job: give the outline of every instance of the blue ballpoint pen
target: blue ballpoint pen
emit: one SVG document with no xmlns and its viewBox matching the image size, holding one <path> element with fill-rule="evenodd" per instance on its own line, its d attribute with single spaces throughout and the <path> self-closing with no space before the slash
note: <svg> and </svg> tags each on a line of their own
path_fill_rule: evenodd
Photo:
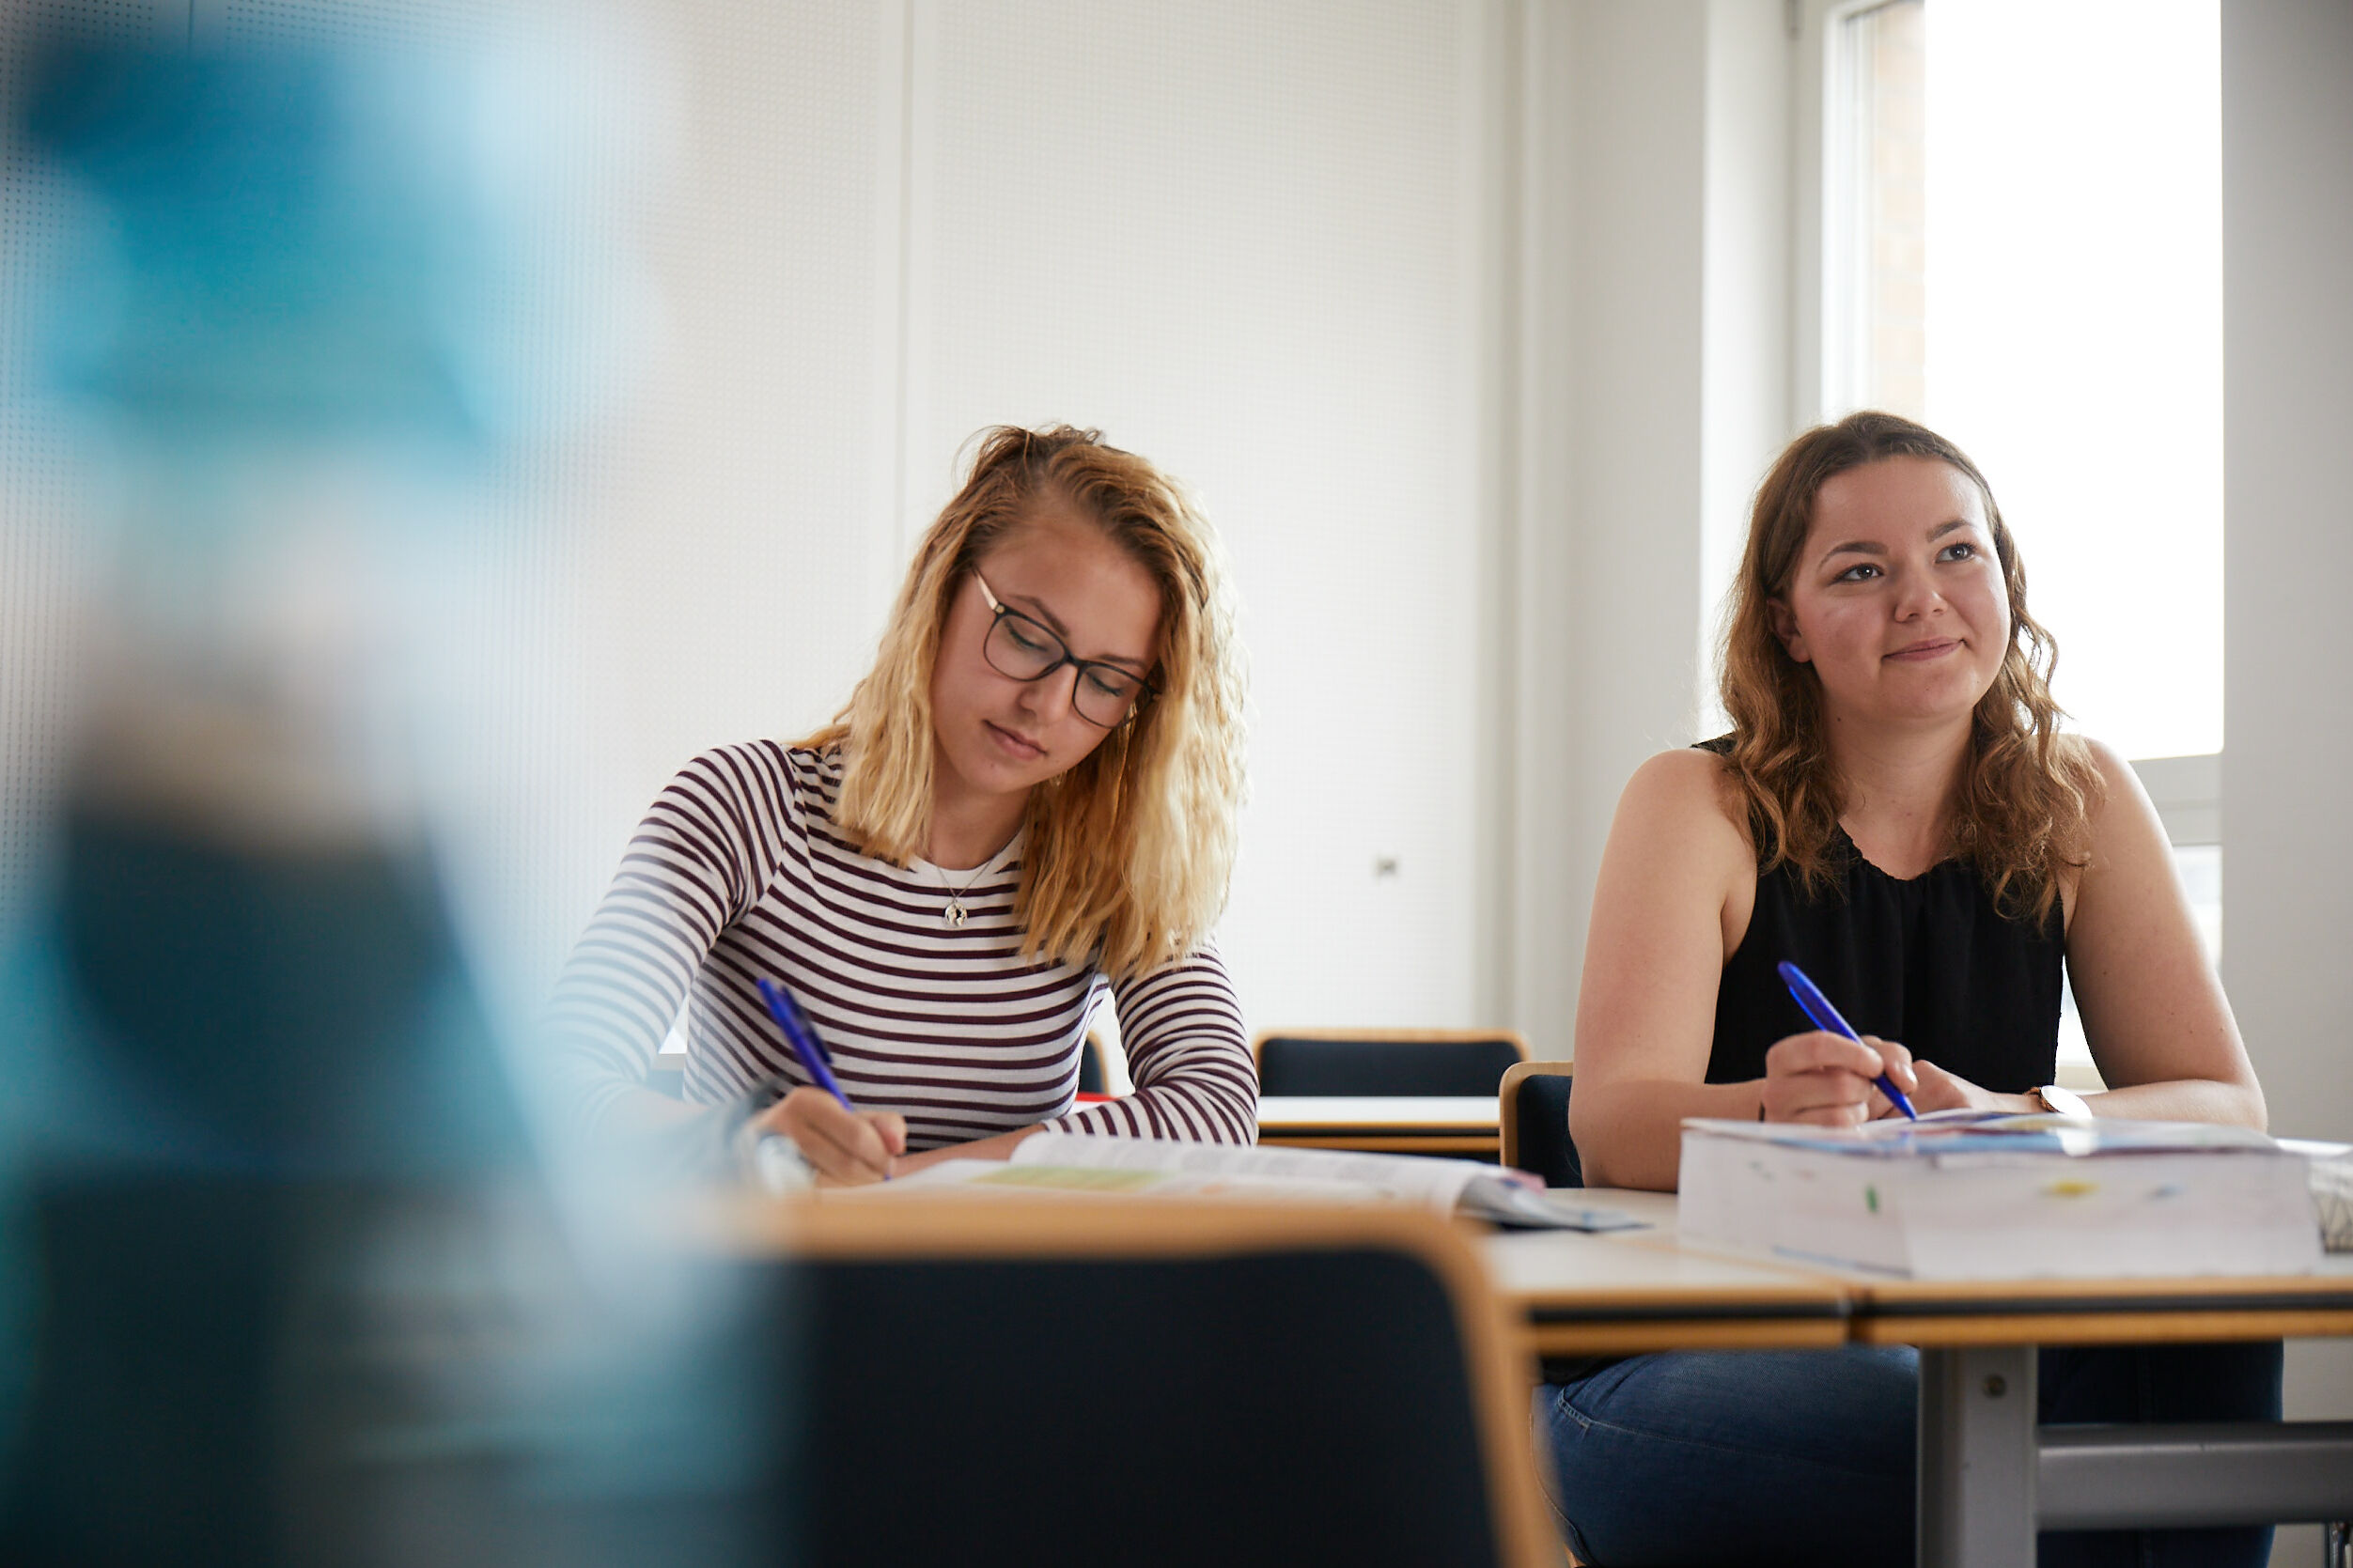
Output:
<svg viewBox="0 0 2353 1568">
<path fill-rule="evenodd" d="M 771 1016 L 801 1063 L 820 1087 L 832 1094 L 846 1110 L 855 1113 L 857 1109 L 833 1076 L 828 1058 L 813 1026 L 793 998 L 778 984 L 763 977 L 755 982 Z"/>
<path fill-rule="evenodd" d="M 1777 965 L 1778 971 L 1795 1000 L 1817 1028 L 1839 1034 L 1862 1044 L 1862 1038 L 1802 971 L 1793 963 L 1783 961 Z M 1883 1071 L 1873 1080 L 1893 1106 L 1909 1119 L 1918 1121 L 1918 1114 L 1905 1094 L 1895 1085 L 1888 1074 Z"/>
</svg>

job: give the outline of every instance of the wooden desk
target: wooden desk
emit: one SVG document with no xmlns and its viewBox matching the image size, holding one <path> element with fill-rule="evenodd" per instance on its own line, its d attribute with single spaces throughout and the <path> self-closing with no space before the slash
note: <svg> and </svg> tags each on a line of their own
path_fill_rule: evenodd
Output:
<svg viewBox="0 0 2353 1568">
<path fill-rule="evenodd" d="M 1853 1337 L 1860 1343 L 1946 1347 L 2030 1342 L 2038 1344 L 2173 1343 L 2353 1335 L 2353 1254 L 2329 1254 L 2315 1273 L 2291 1276 L 2151 1279 L 1917 1281 L 1844 1273 L 1852 1304 Z"/>
<path fill-rule="evenodd" d="M 1495 1289 L 1527 1325 L 1528 1344 L 1539 1356 L 1623 1354 L 1669 1349 L 1830 1347 L 1847 1343 L 1847 1293 L 1840 1282 L 1808 1271 L 1680 1249 L 1674 1236 L 1675 1198 L 1668 1194 L 1603 1190 L 1579 1194 L 1598 1204 L 1626 1210 L 1660 1228 L 1592 1234 L 1571 1232 L 1502 1233 L 1485 1239 L 1485 1257 Z"/>
<path fill-rule="evenodd" d="M 1478 1096 L 1267 1096 L 1258 1101 L 1259 1141 L 1267 1145 L 1495 1158 L 1500 1149 L 1498 1100 L 1494 1095 Z"/>
<path fill-rule="evenodd" d="M 1600 1189 L 1579 1195 L 1658 1221 L 1658 1229 L 1593 1236 L 1548 1234 L 1490 1236 L 1485 1256 L 1497 1290 L 1522 1311 L 1533 1343 L 1550 1354 L 1851 1343 L 1912 1344 L 1921 1348 L 1920 1562 L 1927 1568 L 2006 1568 L 2034 1560 L 2035 1530 L 2353 1517 L 2353 1421 L 2038 1428 L 2035 1384 L 2039 1346 L 2353 1335 L 2353 1255 L 2331 1254 L 2316 1273 L 2283 1277 L 1919 1281 L 1793 1265 L 1679 1242 L 1673 1230 L 1674 1196 Z"/>
</svg>

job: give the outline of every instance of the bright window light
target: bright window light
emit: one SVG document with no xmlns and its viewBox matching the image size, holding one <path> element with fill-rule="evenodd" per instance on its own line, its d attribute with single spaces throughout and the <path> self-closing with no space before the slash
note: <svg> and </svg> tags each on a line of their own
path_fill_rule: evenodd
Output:
<svg viewBox="0 0 2353 1568">
<path fill-rule="evenodd" d="M 2217 0 L 1932 0 L 1925 9 L 1925 420 L 1967 449 L 1987 474 L 2029 565 L 2032 607 L 2062 647 L 2055 691 L 2080 729 L 2138 758 L 2218 752 L 2223 744 L 2221 384 L 2219 23 Z"/>
</svg>

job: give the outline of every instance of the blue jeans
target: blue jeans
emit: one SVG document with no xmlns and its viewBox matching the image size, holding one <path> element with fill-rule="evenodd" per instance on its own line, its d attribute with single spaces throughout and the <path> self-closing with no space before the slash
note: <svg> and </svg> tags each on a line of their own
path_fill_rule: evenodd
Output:
<svg viewBox="0 0 2353 1568">
<path fill-rule="evenodd" d="M 1829 1350 L 1668 1353 L 1607 1363 L 1570 1382 L 1537 1387 L 1534 1411 L 1549 1491 L 1575 1556 L 1597 1568 L 1670 1568 L 1682 1564 L 1904 1565 L 1914 1562 L 1918 1353 L 1900 1346 Z M 2048 1422 L 2278 1420 L 2281 1406 L 2281 1345 L 2273 1343 L 2044 1350 L 2038 1360 L 2039 1420 Z M 2150 1531 L 2047 1532 L 2038 1539 L 2039 1568 L 2262 1568 L 2269 1554 L 2269 1527 Z"/>
</svg>

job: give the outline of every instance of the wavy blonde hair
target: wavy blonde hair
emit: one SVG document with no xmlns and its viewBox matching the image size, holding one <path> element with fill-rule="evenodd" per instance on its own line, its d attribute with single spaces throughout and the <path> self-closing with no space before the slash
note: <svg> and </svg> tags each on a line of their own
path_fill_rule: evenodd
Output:
<svg viewBox="0 0 2353 1568">
<path fill-rule="evenodd" d="M 1072 768 L 1032 791 L 1017 908 L 1025 957 L 1094 964 L 1119 977 L 1192 952 L 1206 937 L 1226 900 L 1244 786 L 1244 671 L 1225 560 L 1214 532 L 1187 493 L 1143 458 L 1103 443 L 1099 431 L 1060 426 L 1036 430 L 1002 426 L 982 432 L 967 479 L 920 541 L 872 668 L 832 724 L 802 744 L 841 748 L 845 765 L 837 824 L 863 851 L 903 866 L 925 851 L 931 827 L 936 755 L 930 682 L 952 598 L 980 561 L 1045 505 L 1063 506 L 1092 521 L 1149 573 L 1161 595 L 1156 693 Z"/>
<path fill-rule="evenodd" d="M 2048 687 L 2057 656 L 2056 642 L 2027 610 L 2025 572 L 2015 543 L 1981 472 L 1954 443 L 1924 427 L 1888 412 L 1862 411 L 1799 436 L 1777 459 L 1757 491 L 1744 554 L 1727 602 L 1720 656 L 1720 695 L 1735 725 L 1724 764 L 1742 795 L 1761 872 L 1789 862 L 1813 896 L 1829 892 L 1842 868 L 1830 852 L 1847 800 L 1823 737 L 1818 674 L 1791 657 L 1771 625 L 1770 607 L 1786 597 L 1822 487 L 1837 474 L 1888 458 L 1907 456 L 1941 461 L 1966 476 L 1979 491 L 2005 585 L 2013 633 L 1995 679 L 1974 710 L 1969 756 L 1951 828 L 1950 852 L 1971 861 L 1998 909 L 2045 924 L 2059 895 L 2062 870 L 2088 861 L 2091 810 L 2101 795 L 2101 779 L 2084 743 L 2057 728 L 2063 715 Z"/>
</svg>

